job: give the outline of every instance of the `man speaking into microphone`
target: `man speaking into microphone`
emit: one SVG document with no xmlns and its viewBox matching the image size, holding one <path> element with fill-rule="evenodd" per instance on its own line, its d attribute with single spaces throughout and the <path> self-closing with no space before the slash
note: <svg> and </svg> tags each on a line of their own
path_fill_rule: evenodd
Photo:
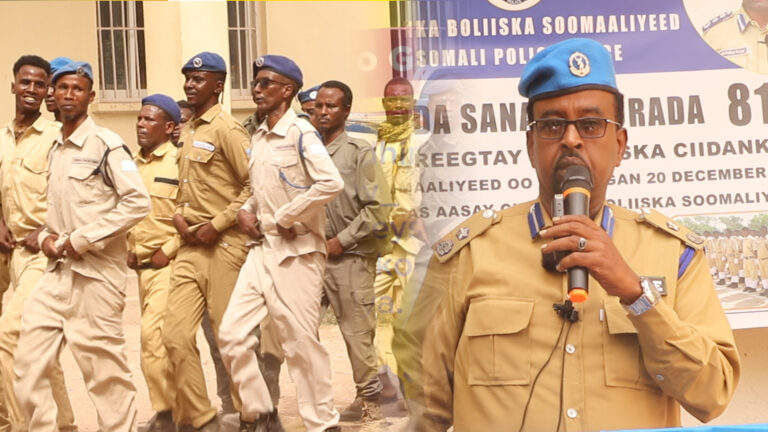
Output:
<svg viewBox="0 0 768 432">
<path fill-rule="evenodd" d="M 404 372 L 422 385 L 410 394 L 415 430 L 447 430 L 452 424 L 455 431 L 585 431 L 679 426 L 681 406 L 702 422 L 720 415 L 730 400 L 739 378 L 740 364 L 731 329 L 719 303 L 699 236 L 651 209 L 638 213 L 607 203 L 606 190 L 614 169 L 620 165 L 627 142 L 627 131 L 623 126 L 623 95 L 618 91 L 611 56 L 600 43 L 587 39 L 570 39 L 553 45 L 537 54 L 524 69 L 518 91 L 528 99 L 527 153 L 539 179 L 539 198 L 498 212 L 489 211 L 472 216 L 435 244 L 435 253 L 412 315 L 435 316 L 426 327 L 408 329 L 420 344 L 422 370 Z M 583 215 L 559 213 L 573 168 L 591 178 L 591 193 Z M 588 292 L 581 303 L 569 301 L 567 270 L 581 267 L 587 270 Z"/>
</svg>

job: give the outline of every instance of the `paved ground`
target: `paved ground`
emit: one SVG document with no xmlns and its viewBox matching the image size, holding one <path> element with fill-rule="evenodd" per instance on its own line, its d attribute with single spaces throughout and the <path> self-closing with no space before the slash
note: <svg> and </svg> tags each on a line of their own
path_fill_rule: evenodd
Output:
<svg viewBox="0 0 768 432">
<path fill-rule="evenodd" d="M 137 392 L 137 404 L 139 423 L 145 422 L 153 415 L 139 362 L 139 319 L 138 298 L 134 284 L 128 293 L 124 317 L 124 325 L 127 344 L 127 354 Z M 331 354 L 334 390 L 334 401 L 339 410 L 353 401 L 355 394 L 355 390 L 343 340 L 336 326 L 330 324 L 321 326 L 320 333 L 321 339 Z M 81 432 L 98 432 L 98 425 L 95 411 L 87 394 L 81 374 L 69 350 L 65 349 L 62 356 L 62 362 L 77 423 Z M 305 430 L 298 415 L 294 386 L 284 366 L 281 375 L 281 392 L 280 411 L 282 420 L 288 432 Z M 407 420 L 403 413 L 399 412 L 394 405 L 386 405 L 383 412 L 388 416 L 386 424 L 364 429 L 354 423 L 341 423 L 345 431 L 381 430 L 394 431 L 402 430 Z M 213 366 L 204 337 L 200 331 L 198 339 L 209 395 L 216 407 L 220 404 L 215 392 L 215 375 Z"/>
</svg>

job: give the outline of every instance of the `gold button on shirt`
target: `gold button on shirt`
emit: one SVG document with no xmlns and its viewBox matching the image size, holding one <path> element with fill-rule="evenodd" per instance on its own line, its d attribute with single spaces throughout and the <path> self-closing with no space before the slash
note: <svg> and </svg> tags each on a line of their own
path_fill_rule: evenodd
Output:
<svg viewBox="0 0 768 432">
<path fill-rule="evenodd" d="M 177 212 L 181 213 L 191 228 L 210 222 L 217 231 L 221 232 L 235 224 L 237 212 L 252 193 L 249 186 L 247 150 L 250 146 L 249 136 L 243 127 L 217 104 L 205 112 L 202 116 L 187 123 L 182 131 L 180 139 L 182 145 L 179 158 L 179 201 Z"/>
<path fill-rule="evenodd" d="M 14 138 L 12 121 L 0 131 L 0 154 L 2 158 L 0 164 L 0 195 L 3 217 L 16 240 L 19 241 L 44 223 L 47 211 L 46 198 L 48 167 L 48 155 L 60 131 L 61 124 L 40 117 L 25 131 L 18 143 Z"/>
<path fill-rule="evenodd" d="M 148 261 L 158 249 L 162 249 L 166 256 L 173 259 L 178 249 L 180 240 L 173 223 L 173 219 L 179 187 L 177 157 L 178 149 L 170 142 L 166 142 L 155 149 L 148 158 L 144 158 L 140 150 L 134 157 L 141 177 L 150 195 L 152 209 L 149 215 L 132 228 L 128 235 L 128 242 L 130 250 L 136 254 L 140 263 Z"/>
<path fill-rule="evenodd" d="M 532 202 L 501 211 L 502 219 L 441 264 L 434 257 L 420 297 L 436 290 L 442 299 L 424 338 L 423 356 L 424 400 L 426 407 L 424 430 L 444 430 L 453 422 L 456 432 L 519 430 L 526 404 L 530 400 L 525 425 L 525 431 L 586 431 L 680 426 L 680 405 L 704 422 L 722 413 L 732 396 L 739 377 L 740 363 L 733 336 L 714 289 L 705 255 L 664 230 L 641 221 L 636 213 L 610 205 L 616 220 L 612 240 L 627 263 L 638 275 L 664 277 L 666 294 L 658 304 L 640 316 L 629 316 L 617 297 L 610 295 L 591 277 L 588 301 L 576 306 L 581 318 L 559 337 L 564 322 L 553 310 L 553 304 L 562 303 L 567 291 L 567 275 L 545 270 L 541 264 L 542 238 L 532 239 L 527 219 Z M 680 269 L 681 256 L 691 257 L 688 265 Z M 448 243 L 437 253 L 451 253 Z M 532 395 L 532 385 L 541 370 Z"/>
</svg>

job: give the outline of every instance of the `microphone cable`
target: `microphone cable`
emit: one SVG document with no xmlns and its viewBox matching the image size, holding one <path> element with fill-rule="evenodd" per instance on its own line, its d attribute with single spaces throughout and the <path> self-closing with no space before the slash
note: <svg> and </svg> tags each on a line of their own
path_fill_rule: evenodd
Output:
<svg viewBox="0 0 768 432">
<path fill-rule="evenodd" d="M 522 432 L 525 424 L 528 410 L 537 382 L 543 371 L 550 362 L 554 354 L 565 331 L 565 339 L 566 341 L 573 322 L 566 319 L 564 319 L 556 341 L 547 359 L 538 371 L 531 385 L 531 389 L 526 402 L 520 426 L 517 432 Z M 563 382 L 562 377 L 564 373 L 564 365 L 561 371 L 561 382 L 560 401 L 561 407 L 558 408 L 558 425 L 555 432 L 559 429 L 562 418 L 560 411 L 562 407 L 563 391 Z M 565 357 L 565 352 L 563 349 L 563 362 Z M 567 324 L 567 332 L 565 330 Z"/>
</svg>

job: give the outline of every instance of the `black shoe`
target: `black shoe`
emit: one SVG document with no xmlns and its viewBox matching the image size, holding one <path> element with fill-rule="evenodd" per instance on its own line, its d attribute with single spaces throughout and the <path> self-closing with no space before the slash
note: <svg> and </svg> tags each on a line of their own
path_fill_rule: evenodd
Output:
<svg viewBox="0 0 768 432">
<path fill-rule="evenodd" d="M 215 416 L 212 420 L 207 423 L 199 428 L 194 429 L 195 432 L 219 432 L 220 430 L 220 424 L 218 418 L 218 416 Z"/>
<path fill-rule="evenodd" d="M 176 432 L 176 426 L 173 421 L 171 410 L 166 410 L 168 411 L 157 412 L 148 423 L 147 426 L 146 432 Z"/>
</svg>

